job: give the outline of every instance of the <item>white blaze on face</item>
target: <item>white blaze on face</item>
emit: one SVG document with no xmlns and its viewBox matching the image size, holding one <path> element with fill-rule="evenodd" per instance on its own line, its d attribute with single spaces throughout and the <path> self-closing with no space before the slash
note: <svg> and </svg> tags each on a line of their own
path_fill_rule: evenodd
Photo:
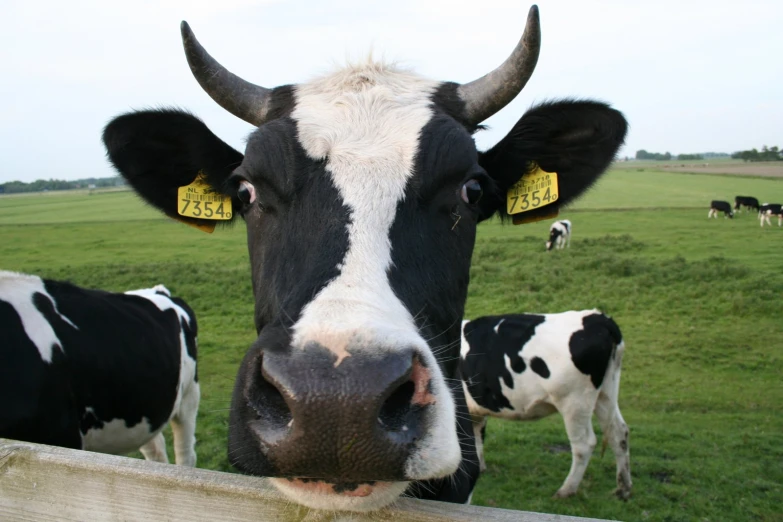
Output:
<svg viewBox="0 0 783 522">
<path fill-rule="evenodd" d="M 326 285 L 304 308 L 293 329 L 292 346 L 301 349 L 309 342 L 316 342 L 335 353 L 338 364 L 360 352 L 414 348 L 430 371 L 436 403 L 432 406 L 432 429 L 420 440 L 419 449 L 409 460 L 406 471 L 411 479 L 444 476 L 454 472 L 461 458 L 455 428 L 454 404 L 436 361 L 417 329 L 413 317 L 391 288 L 387 273 L 392 264 L 390 234 L 398 203 L 404 199 L 406 186 L 413 173 L 422 128 L 432 119 L 431 96 L 439 84 L 387 65 L 369 63 L 348 67 L 333 74 L 296 87 L 296 104 L 292 116 L 297 126 L 299 140 L 310 159 L 326 162 L 325 169 L 350 214 L 348 226 L 348 249 L 339 268 L 341 273 Z"/>
<path fill-rule="evenodd" d="M 311 341 L 338 339 L 335 347 L 324 341 L 325 347 L 335 352 L 341 361 L 346 357 L 344 344 L 417 344 L 420 340 L 411 315 L 391 289 L 387 275 L 391 262 L 391 247 L 389 235 L 398 203 L 403 199 L 407 182 L 412 175 L 421 131 L 432 116 L 431 96 L 438 84 L 382 65 L 368 64 L 346 68 L 336 74 L 296 87 L 296 108 L 292 115 L 296 122 L 300 141 L 309 157 L 315 160 L 326 160 L 326 170 L 351 215 L 348 227 L 349 246 L 340 268 L 340 275 L 332 281 L 307 305 L 294 329 L 294 346 Z M 355 335 L 361 335 L 362 339 L 346 339 Z"/>
<path fill-rule="evenodd" d="M 62 345 L 51 325 L 33 302 L 34 294 L 39 293 L 47 297 L 51 301 L 55 311 L 63 321 L 78 330 L 77 326 L 69 319 L 58 311 L 56 303 L 46 290 L 42 279 L 38 277 L 14 272 L 0 271 L 0 300 L 7 302 L 13 307 L 19 315 L 26 334 L 38 350 L 43 361 L 51 364 L 53 347 L 58 346 L 62 351 Z"/>
</svg>

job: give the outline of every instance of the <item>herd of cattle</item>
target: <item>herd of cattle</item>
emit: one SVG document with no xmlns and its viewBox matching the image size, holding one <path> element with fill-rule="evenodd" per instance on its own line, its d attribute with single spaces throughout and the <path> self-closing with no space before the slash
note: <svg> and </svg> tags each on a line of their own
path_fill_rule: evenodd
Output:
<svg viewBox="0 0 783 522">
<path fill-rule="evenodd" d="M 196 466 L 195 432 L 200 393 L 197 369 L 197 325 L 195 313 L 181 298 L 173 297 L 164 285 L 118 293 L 81 288 L 72 284 L 9 271 L 0 271 L 0 323 L 4 325 L 0 350 L 0 395 L 5 407 L 0 416 L 0 437 L 122 455 L 139 449 L 147 460 L 168 462 L 162 429 L 171 422 L 176 464 Z M 572 468 L 556 496 L 565 497 L 575 494 L 596 443 L 591 419 L 594 413 L 617 459 L 618 497 L 629 498 L 631 490 L 628 429 L 619 409 L 618 396 L 624 342 L 617 323 L 596 309 L 555 314 L 512 314 L 462 321 L 460 373 L 476 440 L 476 449 L 481 471 L 485 470 L 483 447 L 487 416 L 515 420 L 536 420 L 558 411 L 562 413 L 572 450 Z M 408 392 L 413 402 L 428 391 L 418 390 L 414 367 Z M 377 421 L 388 426 L 401 420 L 380 410 Z"/>
<path fill-rule="evenodd" d="M 758 199 L 754 197 L 744 196 L 735 196 L 735 204 L 733 209 L 729 202 L 720 200 L 713 200 L 710 205 L 710 209 L 708 213 L 708 218 L 717 217 L 720 212 L 724 213 L 724 217 L 733 218 L 736 212 L 740 212 L 743 207 L 748 210 L 757 212 L 761 228 L 765 223 L 771 227 L 770 217 L 777 216 L 778 220 L 778 226 L 783 226 L 783 205 L 776 203 L 766 203 L 760 204 Z"/>
<path fill-rule="evenodd" d="M 106 126 L 103 137 L 109 160 L 137 193 L 164 214 L 196 226 L 214 228 L 214 221 L 182 210 L 177 191 L 199 179 L 214 193 L 231 200 L 233 214 L 220 217 L 246 223 L 257 336 L 238 369 L 229 416 L 228 459 L 241 472 L 266 477 L 291 501 L 314 508 L 365 511 L 386 506 L 401 495 L 463 503 L 468 502 L 480 472 L 484 418 L 536 419 L 557 411 L 563 415 L 572 449 L 572 468 L 557 495 L 574 495 L 596 443 L 591 418 L 595 412 L 617 460 L 617 496 L 627 499 L 631 490 L 627 427 L 616 404 L 624 342 L 616 323 L 598 311 L 492 316 L 462 322 L 477 224 L 496 215 L 509 219 L 505 196 L 533 165 L 557 176 L 558 197 L 525 213 L 530 219 L 543 218 L 576 199 L 605 172 L 625 139 L 627 124 L 623 114 L 605 104 L 580 98 L 546 102 L 530 108 L 495 146 L 479 152 L 472 137 L 485 120 L 508 104 L 524 88 L 538 61 L 541 34 L 537 7 L 532 7 L 519 45 L 502 65 L 468 84 L 433 81 L 387 63 L 357 63 L 303 84 L 266 88 L 248 82 L 228 71 L 206 52 L 184 21 L 181 32 L 190 69 L 204 90 L 225 109 L 253 125 L 244 154 L 227 145 L 192 114 L 176 109 L 135 111 L 117 117 Z M 193 466 L 195 418 L 199 400 L 196 317 L 191 309 L 161 286 L 117 295 L 5 271 L 0 274 L 0 436 L 114 453 L 140 448 L 148 459 L 166 461 L 161 428 L 171 421 L 177 463 Z M 570 223 L 564 221 L 549 243 L 561 248 L 569 243 Z"/>
</svg>

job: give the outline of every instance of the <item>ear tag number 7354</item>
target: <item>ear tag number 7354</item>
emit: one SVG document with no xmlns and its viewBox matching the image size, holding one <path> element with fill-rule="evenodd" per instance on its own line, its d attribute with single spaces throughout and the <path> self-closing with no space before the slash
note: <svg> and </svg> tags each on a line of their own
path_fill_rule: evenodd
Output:
<svg viewBox="0 0 783 522">
<path fill-rule="evenodd" d="M 556 202 L 559 196 L 557 173 L 543 171 L 537 164 L 534 168 L 509 189 L 507 193 L 507 211 L 509 215 L 517 214 L 533 210 Z"/>
<path fill-rule="evenodd" d="M 218 193 L 209 185 L 205 181 L 200 173 L 191 184 L 184 186 L 178 188 L 178 214 L 183 216 L 201 219 L 212 220 L 230 220 L 232 217 L 232 204 L 231 197 Z"/>
</svg>

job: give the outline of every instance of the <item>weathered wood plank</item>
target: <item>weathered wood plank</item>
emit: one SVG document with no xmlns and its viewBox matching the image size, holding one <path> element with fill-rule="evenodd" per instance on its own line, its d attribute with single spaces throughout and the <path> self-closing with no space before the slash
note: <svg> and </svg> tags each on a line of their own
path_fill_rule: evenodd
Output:
<svg viewBox="0 0 783 522">
<path fill-rule="evenodd" d="M 438 502 L 402 499 L 390 508 L 369 514 L 322 512 L 295 505 L 283 498 L 266 479 L 169 465 L 128 458 L 0 439 L 0 520 L 39 521 L 123 521 L 134 520 L 174 521 L 178 520 L 218 522 L 223 521 L 381 521 L 400 520 L 420 522 L 448 521 L 519 522 L 586 522 L 590 519 L 449 504 Z"/>
</svg>

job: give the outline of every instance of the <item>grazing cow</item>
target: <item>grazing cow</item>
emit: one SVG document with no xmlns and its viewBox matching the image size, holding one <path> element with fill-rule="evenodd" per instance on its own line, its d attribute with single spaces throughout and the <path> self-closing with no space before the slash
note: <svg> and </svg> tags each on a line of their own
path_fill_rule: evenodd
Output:
<svg viewBox="0 0 783 522">
<path fill-rule="evenodd" d="M 572 228 L 571 222 L 568 220 L 561 220 L 551 224 L 549 239 L 546 244 L 547 251 L 550 251 L 553 247 L 560 250 L 566 246 L 570 246 L 570 240 Z"/>
<path fill-rule="evenodd" d="M 617 404 L 624 344 L 618 325 L 611 319 L 596 309 L 552 314 L 531 314 L 488 316 L 464 322 L 460 360 L 464 386 L 477 440 L 481 468 L 484 469 L 482 430 L 488 416 L 514 420 L 536 420 L 558 411 L 563 416 L 572 452 L 572 469 L 555 496 L 566 497 L 576 493 L 596 444 L 592 423 L 593 412 L 597 416 L 604 435 L 615 454 L 617 469 L 617 496 L 626 500 L 631 494 L 629 447 L 629 431 Z"/>
<path fill-rule="evenodd" d="M 148 460 L 168 462 L 162 428 L 171 421 L 177 465 L 195 466 L 195 426 L 200 394 L 197 378 L 197 323 L 192 310 L 180 299 L 171 297 L 164 285 L 119 294 L 80 288 L 71 284 L 13 272 L 0 271 L 0 378 L 0 437 L 113 454 L 125 454 L 139 449 Z"/>
<path fill-rule="evenodd" d="M 708 215 L 708 219 L 713 217 L 717 218 L 718 212 L 723 212 L 725 217 L 733 218 L 734 214 L 731 206 L 729 202 L 717 200 L 713 200 L 711 203 L 710 208 Z"/>
<path fill-rule="evenodd" d="M 199 177 L 213 192 L 224 196 L 246 224 L 258 335 L 239 368 L 231 405 L 228 446 L 230 462 L 243 472 L 266 477 L 292 501 L 315 508 L 364 511 L 383 507 L 404 493 L 421 498 L 466 503 L 478 476 L 474 441 L 458 373 L 458 345 L 477 223 L 497 214 L 507 217 L 506 194 L 534 165 L 557 175 L 559 196 L 548 204 L 525 212 L 530 219 L 549 215 L 590 187 L 610 164 L 625 136 L 628 124 L 621 113 L 604 104 L 580 99 L 548 102 L 531 108 L 499 143 L 487 151 L 478 152 L 472 135 L 488 117 L 503 108 L 518 94 L 533 72 L 540 46 L 538 10 L 532 7 L 520 43 L 507 60 L 485 76 L 466 84 L 433 81 L 390 64 L 370 62 L 351 65 L 305 83 L 269 89 L 249 83 L 228 71 L 205 51 L 184 21 L 181 33 L 193 76 L 217 103 L 254 126 L 243 154 L 229 147 L 194 116 L 180 110 L 138 111 L 119 116 L 107 125 L 103 137 L 110 161 L 143 198 L 168 215 L 195 225 L 215 225 L 201 217 L 188 217 L 177 191 Z"/>
<path fill-rule="evenodd" d="M 764 204 L 760 206 L 759 211 L 760 226 L 763 227 L 765 220 L 767 225 L 771 226 L 770 217 L 774 215 L 778 216 L 778 224 L 779 226 L 783 225 L 783 205 L 777 204 L 764 203 Z"/>
<path fill-rule="evenodd" d="M 753 197 L 740 196 L 736 196 L 734 210 L 736 211 L 740 211 L 742 206 L 746 207 L 748 209 L 754 210 L 758 212 L 760 207 L 758 199 Z"/>
</svg>

